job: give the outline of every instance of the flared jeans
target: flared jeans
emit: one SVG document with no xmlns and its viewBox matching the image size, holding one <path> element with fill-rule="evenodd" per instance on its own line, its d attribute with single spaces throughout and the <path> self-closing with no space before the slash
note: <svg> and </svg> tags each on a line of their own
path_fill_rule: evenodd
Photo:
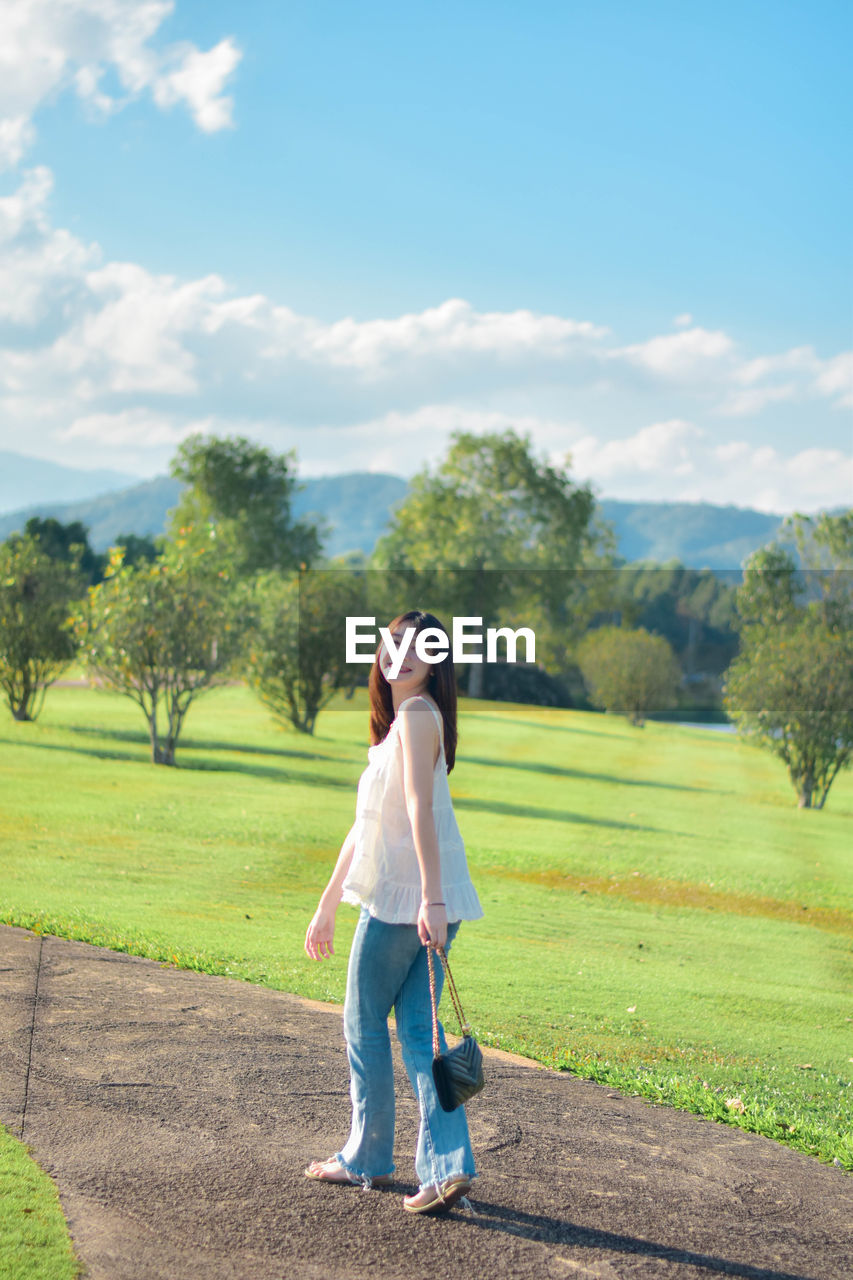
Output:
<svg viewBox="0 0 853 1280">
<path fill-rule="evenodd" d="M 344 1012 L 344 1027 L 350 1070 L 352 1125 L 348 1141 L 335 1158 L 352 1175 L 369 1186 L 372 1179 L 394 1173 L 395 1092 L 388 1019 L 393 1007 L 405 1067 L 419 1104 L 420 1120 L 415 1166 L 421 1189 L 456 1176 L 474 1177 L 475 1170 L 464 1107 L 446 1113 L 439 1104 L 432 1076 L 432 1022 L 427 950 L 421 942 L 415 925 L 387 923 L 374 918 L 362 907 L 350 954 Z M 444 977 L 441 964 L 436 962 L 436 987 L 439 998 Z M 449 924 L 447 949 L 458 931 L 459 922 Z M 444 1034 L 440 1028 L 441 1050 L 447 1049 Z"/>
</svg>

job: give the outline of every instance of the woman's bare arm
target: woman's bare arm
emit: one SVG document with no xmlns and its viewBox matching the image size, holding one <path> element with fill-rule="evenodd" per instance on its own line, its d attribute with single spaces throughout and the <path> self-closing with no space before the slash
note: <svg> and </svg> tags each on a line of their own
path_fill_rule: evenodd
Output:
<svg viewBox="0 0 853 1280">
<path fill-rule="evenodd" d="M 305 940 L 305 950 L 312 959 L 326 958 L 334 954 L 333 940 L 337 907 L 340 903 L 343 885 L 352 861 L 355 845 L 355 826 L 353 826 L 345 838 L 331 877 L 321 897 L 317 910 L 308 927 Z"/>
<path fill-rule="evenodd" d="M 433 811 L 434 771 L 440 739 L 433 715 L 428 708 L 413 702 L 402 711 L 400 736 L 403 753 L 403 768 L 405 799 L 421 875 L 422 899 L 418 917 L 419 936 L 424 944 L 430 941 L 439 946 L 445 946 L 447 938 L 447 915 L 443 899 L 439 850 Z"/>
</svg>

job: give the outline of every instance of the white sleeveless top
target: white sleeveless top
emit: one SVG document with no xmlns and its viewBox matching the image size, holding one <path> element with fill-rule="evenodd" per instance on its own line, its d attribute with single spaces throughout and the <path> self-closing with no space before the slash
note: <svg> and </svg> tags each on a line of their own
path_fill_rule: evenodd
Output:
<svg viewBox="0 0 853 1280">
<path fill-rule="evenodd" d="M 372 916 L 389 923 L 416 924 L 422 896 L 420 871 L 405 801 L 402 745 L 399 734 L 400 710 L 412 697 L 402 702 L 383 742 L 368 748 L 368 764 L 359 781 L 356 808 L 355 847 L 350 869 L 343 886 L 342 901 L 366 907 Z M 442 899 L 446 905 L 448 922 L 479 918 L 484 914 L 469 875 L 464 846 L 452 806 L 444 750 L 442 716 L 428 699 L 414 694 L 429 707 L 439 726 L 440 748 L 433 779 L 433 812 L 440 856 Z"/>
</svg>

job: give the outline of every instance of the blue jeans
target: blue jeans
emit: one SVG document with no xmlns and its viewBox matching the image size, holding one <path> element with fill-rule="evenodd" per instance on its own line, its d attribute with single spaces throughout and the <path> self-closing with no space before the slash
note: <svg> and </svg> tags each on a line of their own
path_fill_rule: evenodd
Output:
<svg viewBox="0 0 853 1280">
<path fill-rule="evenodd" d="M 448 1113 L 439 1104 L 432 1077 L 432 1023 L 427 950 L 421 942 L 415 925 L 386 923 L 375 918 L 363 907 L 350 953 L 344 1013 L 344 1028 L 350 1067 L 352 1123 L 349 1139 L 336 1158 L 349 1173 L 370 1185 L 371 1179 L 394 1173 L 393 1152 L 395 1117 L 395 1097 L 388 1017 L 393 1006 L 405 1067 L 421 1109 L 415 1167 L 421 1188 L 458 1176 L 474 1177 L 475 1171 L 464 1106 Z M 441 964 L 436 962 L 436 985 L 439 998 L 443 980 Z M 458 921 L 448 927 L 448 949 L 460 926 Z M 440 1027 L 440 1048 L 447 1049 L 444 1034 Z"/>
</svg>

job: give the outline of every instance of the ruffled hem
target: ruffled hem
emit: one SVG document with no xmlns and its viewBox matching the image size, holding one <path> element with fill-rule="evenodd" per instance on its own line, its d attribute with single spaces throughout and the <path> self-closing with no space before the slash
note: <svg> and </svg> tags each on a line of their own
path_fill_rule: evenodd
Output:
<svg viewBox="0 0 853 1280">
<path fill-rule="evenodd" d="M 373 888 L 355 881 L 345 883 L 341 900 L 353 906 L 366 907 L 371 916 L 388 923 L 416 924 L 421 901 L 421 886 L 402 885 L 384 881 L 382 887 L 382 902 L 375 901 Z M 470 882 L 443 886 L 448 922 L 480 919 L 484 914 L 475 888 Z"/>
<path fill-rule="evenodd" d="M 389 1177 L 394 1173 L 396 1166 L 392 1164 L 389 1170 L 383 1174 L 368 1175 L 363 1171 L 355 1167 L 344 1159 L 342 1153 L 339 1152 L 333 1157 L 354 1181 L 361 1183 L 364 1190 L 369 1190 L 373 1189 L 376 1178 Z"/>
</svg>

